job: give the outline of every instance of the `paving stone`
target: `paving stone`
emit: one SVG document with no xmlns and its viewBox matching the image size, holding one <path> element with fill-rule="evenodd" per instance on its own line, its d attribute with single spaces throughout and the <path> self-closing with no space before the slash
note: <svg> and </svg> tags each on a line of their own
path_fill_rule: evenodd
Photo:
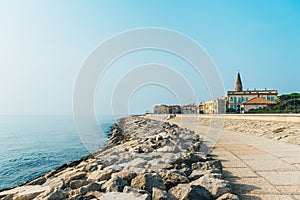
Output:
<svg viewBox="0 0 300 200">
<path fill-rule="evenodd" d="M 239 155 L 239 158 L 243 160 L 272 160 L 279 159 L 274 156 L 270 154 L 268 154 L 254 155 L 247 153 L 249 154 L 243 155 Z"/>
<path fill-rule="evenodd" d="M 296 157 L 284 157 L 280 159 L 283 160 L 291 164 L 300 164 L 300 156 Z"/>
<path fill-rule="evenodd" d="M 225 178 L 239 177 L 242 178 L 249 177 L 247 178 L 256 177 L 260 177 L 250 169 L 248 168 L 226 168 L 223 170 L 223 174 Z"/>
<path fill-rule="evenodd" d="M 268 180 L 271 184 L 276 185 L 291 185 L 300 186 L 300 171 L 281 171 L 277 172 L 271 171 L 269 172 L 258 172 L 261 176 Z"/>
<path fill-rule="evenodd" d="M 260 171 L 264 171 L 281 170 L 293 170 L 297 169 L 296 167 L 289 164 L 285 162 L 278 159 L 274 160 L 244 160 L 245 163 L 249 165 L 249 166 L 255 170 Z"/>
<path fill-rule="evenodd" d="M 278 190 L 273 186 L 265 180 L 262 178 L 227 178 L 226 180 L 230 181 L 232 185 L 233 193 L 238 194 L 266 194 L 264 195 L 271 194 L 280 194 Z"/>
<path fill-rule="evenodd" d="M 232 160 L 234 161 L 227 160 L 223 161 L 225 160 L 222 161 L 222 166 L 225 168 L 247 168 L 248 166 L 246 164 L 239 160 Z"/>
<path fill-rule="evenodd" d="M 283 194 L 287 194 L 300 195 L 300 186 L 294 186 L 288 185 L 290 186 L 275 186 L 277 190 L 281 192 Z"/>
<path fill-rule="evenodd" d="M 294 199 L 287 195 L 241 195 L 240 198 L 240 200 L 292 200 Z"/>
</svg>

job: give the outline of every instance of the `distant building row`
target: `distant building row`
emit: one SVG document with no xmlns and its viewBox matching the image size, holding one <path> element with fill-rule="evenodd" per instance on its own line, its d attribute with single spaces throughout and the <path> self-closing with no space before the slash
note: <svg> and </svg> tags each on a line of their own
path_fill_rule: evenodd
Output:
<svg viewBox="0 0 300 200">
<path fill-rule="evenodd" d="M 154 113 L 159 114 L 200 114 L 201 112 L 201 104 L 200 106 L 193 104 L 189 104 L 191 105 L 178 106 L 180 105 L 159 105 L 155 106 L 154 111 Z"/>
<path fill-rule="evenodd" d="M 178 113 L 185 114 L 225 114 L 227 111 L 239 113 L 243 113 L 248 111 L 252 109 L 262 108 L 271 105 L 276 104 L 278 92 L 277 90 L 248 90 L 244 91 L 241 79 L 240 74 L 238 73 L 235 85 L 235 91 L 227 91 L 227 97 L 224 97 L 212 100 L 204 101 L 202 105 L 197 105 L 193 104 L 181 106 L 177 105 L 169 105 L 171 106 L 163 105 L 159 105 L 154 107 L 154 113 L 159 114 L 180 114 Z"/>
</svg>

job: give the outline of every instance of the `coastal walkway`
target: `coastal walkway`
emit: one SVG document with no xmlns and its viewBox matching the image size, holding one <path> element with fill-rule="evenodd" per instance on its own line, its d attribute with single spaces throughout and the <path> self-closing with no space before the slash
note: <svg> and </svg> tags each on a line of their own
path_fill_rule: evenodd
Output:
<svg viewBox="0 0 300 200">
<path fill-rule="evenodd" d="M 247 135 L 235 132 L 222 130 L 219 138 L 211 153 L 212 156 L 222 161 L 223 169 L 224 179 L 229 181 L 232 185 L 233 193 L 237 194 L 241 200 L 300 200 L 300 145 L 295 145 L 281 142 L 252 135 Z M 145 117 L 162 121 L 166 121 L 177 124 L 181 127 L 190 129 L 205 137 L 209 127 L 199 126 L 199 115 L 182 115 L 170 120 L 165 119 L 166 115 L 146 115 Z"/>
</svg>

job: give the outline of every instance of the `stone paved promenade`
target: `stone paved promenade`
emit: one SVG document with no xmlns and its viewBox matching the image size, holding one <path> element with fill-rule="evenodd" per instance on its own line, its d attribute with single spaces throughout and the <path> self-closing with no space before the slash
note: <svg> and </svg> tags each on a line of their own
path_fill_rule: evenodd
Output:
<svg viewBox="0 0 300 200">
<path fill-rule="evenodd" d="M 221 160 L 224 168 L 224 178 L 232 183 L 233 187 L 233 192 L 239 196 L 243 200 L 251 199 L 252 200 L 300 200 L 300 145 L 295 145 L 281 142 L 252 135 L 247 135 L 223 130 L 217 143 L 213 149 L 211 154 Z M 182 127 L 185 127 L 195 131 L 201 135 L 205 135 L 209 127 L 199 127 L 199 115 L 179 115 L 174 119 L 168 121 L 171 123 L 175 123 Z M 165 120 L 165 115 L 147 115 L 146 117 L 152 118 L 158 120 Z M 265 127 L 257 127 L 261 128 Z"/>
</svg>

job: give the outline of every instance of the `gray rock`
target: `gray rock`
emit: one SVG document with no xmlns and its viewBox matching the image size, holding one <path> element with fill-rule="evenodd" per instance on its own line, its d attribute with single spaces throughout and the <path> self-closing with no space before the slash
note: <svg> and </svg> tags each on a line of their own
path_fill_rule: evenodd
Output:
<svg viewBox="0 0 300 200">
<path fill-rule="evenodd" d="M 171 198 L 169 194 L 168 195 L 167 191 L 159 189 L 154 187 L 152 190 L 152 200 L 170 200 Z"/>
<path fill-rule="evenodd" d="M 94 171 L 89 174 L 87 178 L 87 180 L 93 182 L 91 181 L 97 182 L 101 181 L 108 180 L 110 179 L 112 174 L 116 172 L 116 170 L 112 169 L 107 169 L 103 170 L 100 170 Z"/>
<path fill-rule="evenodd" d="M 70 200 L 86 200 L 86 197 L 80 194 L 74 196 L 70 198 L 68 199 Z"/>
<path fill-rule="evenodd" d="M 67 197 L 67 193 L 66 193 L 61 189 L 56 189 L 48 196 L 47 200 L 62 200 L 66 198 Z"/>
<path fill-rule="evenodd" d="M 31 186 L 17 187 L 11 190 L 1 192 L 0 197 L 0 199 L 7 198 L 8 200 L 11 196 L 15 200 L 27 200 L 32 199 L 48 191 L 50 191 L 50 187 L 45 187 L 38 185 L 35 185 Z M 7 197 L 4 197 L 5 196 Z"/>
<path fill-rule="evenodd" d="M 212 194 L 214 198 L 217 198 L 224 194 L 229 193 L 230 191 L 230 186 L 228 182 L 224 180 L 220 179 L 217 179 L 209 177 L 209 175 L 206 175 L 202 177 L 192 182 L 191 181 L 191 185 L 202 186 L 208 190 Z"/>
<path fill-rule="evenodd" d="M 102 186 L 98 183 L 91 183 L 86 186 L 86 187 L 88 191 L 88 192 L 95 191 L 100 191 L 101 187 Z"/>
<path fill-rule="evenodd" d="M 111 179 L 104 183 L 101 188 L 105 190 L 107 191 L 105 192 L 122 192 L 125 186 L 128 185 L 128 182 L 122 179 L 118 176 L 116 175 L 118 174 L 113 174 Z"/>
<path fill-rule="evenodd" d="M 147 192 L 152 193 L 152 189 L 155 187 L 159 189 L 166 190 L 166 188 L 164 184 L 162 182 L 162 178 L 159 174 L 155 174 L 147 173 L 146 174 L 140 175 L 131 180 L 131 187 L 139 189 L 149 191 Z"/>
<path fill-rule="evenodd" d="M 196 186 L 188 184 L 180 184 L 175 187 L 174 187 L 169 190 L 169 196 L 170 194 L 171 198 L 189 200 L 200 200 L 198 199 L 205 200 L 211 200 L 211 196 L 210 192 L 203 187 L 201 186 Z"/>
<path fill-rule="evenodd" d="M 70 181 L 69 185 L 71 189 L 76 189 L 81 187 L 87 184 L 88 183 L 84 180 L 73 180 L 71 181 Z"/>
<path fill-rule="evenodd" d="M 186 153 L 183 158 L 184 159 L 184 163 L 190 167 L 190 165 L 191 167 L 193 163 L 202 162 L 205 160 L 200 156 L 197 155 L 193 153 Z"/>
<path fill-rule="evenodd" d="M 115 174 L 117 174 L 117 176 L 118 176 L 124 180 L 128 182 L 129 182 L 138 175 L 136 174 L 138 173 L 132 172 L 119 172 Z"/>
<path fill-rule="evenodd" d="M 58 178 L 48 178 L 48 180 L 42 185 L 46 185 L 51 187 L 52 188 L 63 188 L 65 185 L 65 181 L 60 177 L 56 177 Z"/>
<path fill-rule="evenodd" d="M 168 193 L 169 193 L 169 195 L 175 199 L 183 199 L 189 191 L 190 189 L 190 185 L 188 184 L 180 184 L 170 189 Z"/>
<path fill-rule="evenodd" d="M 149 192 L 145 190 L 141 190 L 134 188 L 133 188 L 129 186 L 125 186 L 123 190 L 123 192 L 128 193 L 132 192 L 135 193 L 145 194 L 149 194 Z"/>
<path fill-rule="evenodd" d="M 170 188 L 175 186 L 181 183 L 189 183 L 189 181 L 185 174 L 178 171 L 169 171 L 165 172 L 161 172 L 160 174 L 163 180 L 163 182 L 167 189 L 171 189 Z"/>
<path fill-rule="evenodd" d="M 188 194 L 188 198 L 186 199 L 191 200 L 200 200 L 198 199 L 205 200 L 209 200 L 211 199 L 211 195 L 210 192 L 203 187 L 201 186 L 196 186 L 192 185 L 190 190 Z"/>
<path fill-rule="evenodd" d="M 97 170 L 98 168 L 98 163 L 91 163 L 87 164 L 84 168 L 85 171 L 92 172 Z"/>
<path fill-rule="evenodd" d="M 64 176 L 64 180 L 66 185 L 70 185 L 68 184 L 73 180 L 78 180 L 85 179 L 85 178 L 87 174 L 86 172 L 82 172 L 82 171 L 79 172 L 73 171 L 69 172 L 67 172 Z"/>
<path fill-rule="evenodd" d="M 201 168 L 201 169 L 205 170 L 209 170 L 211 169 L 213 173 L 222 173 L 222 165 L 220 161 L 221 160 L 214 160 L 210 161 L 206 161 Z"/>
<path fill-rule="evenodd" d="M 84 187 L 81 187 L 79 191 L 80 191 L 80 194 L 84 195 L 88 192 L 88 188 L 86 186 L 82 186 Z"/>
<path fill-rule="evenodd" d="M 204 171 L 197 169 L 195 171 L 194 169 L 190 175 L 189 174 L 189 178 L 192 182 L 193 181 L 200 178 L 200 177 L 204 176 Z"/>
</svg>

